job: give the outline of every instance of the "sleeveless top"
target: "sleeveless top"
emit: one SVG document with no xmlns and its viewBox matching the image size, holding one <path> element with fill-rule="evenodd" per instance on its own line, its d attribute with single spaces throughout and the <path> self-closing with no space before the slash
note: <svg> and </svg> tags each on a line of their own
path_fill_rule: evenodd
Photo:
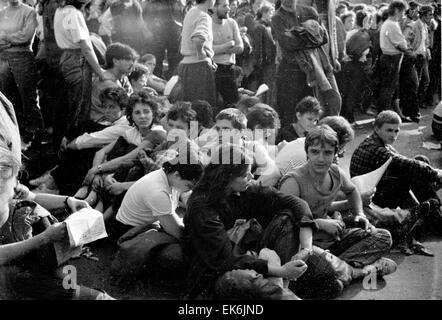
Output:
<svg viewBox="0 0 442 320">
<path fill-rule="evenodd" d="M 326 191 L 317 189 L 319 188 L 313 184 L 313 177 L 309 174 L 307 164 L 305 164 L 284 175 L 280 182 L 280 186 L 287 178 L 294 178 L 298 184 L 300 192 L 299 197 L 307 202 L 312 212 L 314 219 L 322 218 L 326 218 L 331 204 L 336 198 L 342 187 L 342 180 L 338 165 L 332 164 L 329 170 L 329 173 L 332 183 L 331 189 Z M 346 190 L 341 190 L 346 193 Z"/>
</svg>

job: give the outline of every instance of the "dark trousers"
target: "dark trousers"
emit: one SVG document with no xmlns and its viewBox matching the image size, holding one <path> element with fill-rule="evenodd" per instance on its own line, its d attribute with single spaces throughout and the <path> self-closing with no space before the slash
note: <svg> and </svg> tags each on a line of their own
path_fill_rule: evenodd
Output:
<svg viewBox="0 0 442 320">
<path fill-rule="evenodd" d="M 154 70 L 154 74 L 161 78 L 164 77 L 168 79 L 174 75 L 178 71 L 176 69 L 179 63 L 182 58 L 179 47 L 180 41 L 180 31 L 173 28 L 165 29 L 153 30 L 154 36 L 154 40 L 152 41 L 152 45 L 148 48 L 147 52 L 154 54 L 156 58 L 156 65 Z M 168 68 L 167 73 L 163 75 L 163 61 L 167 55 Z"/>
<path fill-rule="evenodd" d="M 2 52 L 0 55 L 0 90 L 13 104 L 16 112 L 21 133 L 27 138 L 31 138 L 38 131 L 43 128 L 43 119 L 38 102 L 37 93 L 36 68 L 34 56 L 32 52 Z"/>
<path fill-rule="evenodd" d="M 422 55 L 418 55 L 416 59 L 416 70 L 419 81 L 418 94 L 418 102 L 419 106 L 422 106 L 425 101 L 426 95 L 430 80 L 428 67 L 429 63 L 428 64 L 428 59 Z"/>
<path fill-rule="evenodd" d="M 342 72 L 343 82 L 342 89 L 343 101 L 342 105 L 341 116 L 345 117 L 348 121 L 353 122 L 354 120 L 354 108 L 361 105 L 364 90 L 368 82 L 368 75 L 367 75 L 364 63 L 359 61 L 351 61 L 344 64 Z"/>
<path fill-rule="evenodd" d="M 234 68 L 233 70 L 234 65 L 223 65 L 219 64 L 215 73 L 215 77 L 216 89 L 219 94 L 221 94 L 223 101 L 223 106 L 229 104 L 233 104 L 237 102 L 239 98 L 237 88 L 234 79 Z"/>
<path fill-rule="evenodd" d="M 399 170 L 392 169 L 388 169 L 383 178 L 377 186 L 377 190 L 373 198 L 373 203 L 374 203 L 381 207 L 385 207 L 394 209 L 399 206 L 402 208 L 409 208 L 415 205 L 415 203 L 411 198 L 409 193 L 410 189 L 414 194 L 419 202 L 423 202 L 432 198 L 440 200 L 437 194 L 436 186 L 433 182 L 422 179 L 410 179 L 410 177 Z"/>
<path fill-rule="evenodd" d="M 381 111 L 385 110 L 390 109 L 394 95 L 398 88 L 399 84 L 399 72 L 402 58 L 402 54 L 392 55 L 388 55 L 382 54 L 379 61 L 380 93 L 379 91 L 378 106 L 378 110 Z"/>
<path fill-rule="evenodd" d="M 300 70 L 298 66 L 287 62 L 284 59 L 279 66 L 276 76 L 277 98 L 277 103 L 276 110 L 279 114 L 282 126 L 289 125 L 295 118 L 295 106 L 300 100 L 306 96 L 313 96 L 313 89 L 307 85 L 306 76 L 304 72 Z"/>
<path fill-rule="evenodd" d="M 401 65 L 399 82 L 400 84 L 399 88 L 400 106 L 404 116 L 408 116 L 412 117 L 417 115 L 419 113 L 417 96 L 419 83 L 415 65 L 416 59 L 405 56 L 403 60 Z"/>
<path fill-rule="evenodd" d="M 88 63 L 82 53 L 80 49 L 76 50 L 65 50 L 62 55 L 60 61 L 60 68 L 66 85 L 68 89 L 68 109 L 66 110 L 67 116 L 67 130 L 75 126 L 79 123 L 88 119 L 91 101 L 92 81 L 92 71 Z"/>
<path fill-rule="evenodd" d="M 182 84 L 182 88 L 180 95 L 182 101 L 205 100 L 213 107 L 216 107 L 216 89 L 214 71 L 211 65 L 206 61 L 196 63 L 186 64 L 181 63 L 178 67 L 178 74 Z"/>
</svg>

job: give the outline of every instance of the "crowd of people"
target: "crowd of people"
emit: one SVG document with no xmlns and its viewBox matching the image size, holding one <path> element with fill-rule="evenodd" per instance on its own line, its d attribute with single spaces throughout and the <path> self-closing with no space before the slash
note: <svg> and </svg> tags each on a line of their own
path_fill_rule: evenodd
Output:
<svg viewBox="0 0 442 320">
<path fill-rule="evenodd" d="M 63 289 L 50 244 L 67 237 L 66 225 L 57 221 L 85 207 L 102 212 L 109 238 L 116 248 L 110 271 L 117 277 L 138 277 L 156 264 L 187 279 L 186 298 L 299 300 L 338 297 L 349 284 L 370 275 L 381 277 L 396 272 L 397 263 L 386 257 L 393 245 L 405 254 L 434 255 L 420 242 L 429 233 L 442 234 L 442 202 L 437 193 L 442 186 L 442 170 L 434 167 L 424 155 L 408 158 L 393 148 L 403 122 L 420 122 L 420 109 L 434 108 L 433 134 L 442 141 L 440 4 L 397 1 L 372 5 L 320 0 L 198 0 L 192 1 L 82 0 L 0 0 L 0 298 L 113 299 L 106 292 L 81 286 L 77 290 Z M 352 153 L 349 173 L 338 164 L 347 144 L 353 141 L 355 116 L 363 113 L 375 118 L 372 133 Z M 379 169 L 386 161 L 392 161 L 375 189 L 361 191 L 351 178 Z M 45 144 L 51 144 L 54 160 L 46 172 L 29 172 L 30 164 L 43 160 Z M 35 212 L 46 209 L 52 213 L 42 218 Z M 29 173 L 20 180 L 19 172 L 25 170 Z"/>
</svg>

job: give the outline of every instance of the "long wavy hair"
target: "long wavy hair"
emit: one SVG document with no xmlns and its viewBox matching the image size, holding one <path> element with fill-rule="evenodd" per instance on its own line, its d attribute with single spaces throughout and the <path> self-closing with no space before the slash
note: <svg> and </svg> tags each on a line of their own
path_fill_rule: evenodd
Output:
<svg viewBox="0 0 442 320">
<path fill-rule="evenodd" d="M 226 197 L 229 185 L 232 180 L 245 174 L 251 165 L 252 161 L 243 148 L 232 144 L 223 144 L 216 149 L 212 155 L 210 163 L 205 168 L 201 178 L 193 191 L 196 193 L 200 192 L 205 194 L 207 203 L 211 205 L 217 205 L 223 202 Z"/>
</svg>

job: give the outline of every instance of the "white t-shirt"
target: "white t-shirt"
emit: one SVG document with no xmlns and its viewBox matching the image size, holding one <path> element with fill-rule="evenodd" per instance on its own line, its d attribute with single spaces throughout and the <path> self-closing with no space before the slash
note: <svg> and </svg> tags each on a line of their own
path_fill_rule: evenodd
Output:
<svg viewBox="0 0 442 320">
<path fill-rule="evenodd" d="M 116 217 L 116 220 L 124 224 L 132 226 L 139 226 L 148 224 L 157 221 L 159 216 L 172 215 L 178 206 L 179 197 L 180 193 L 169 185 L 165 172 L 161 168 L 148 174 L 131 186 L 125 195 Z"/>
<path fill-rule="evenodd" d="M 90 46 L 92 48 L 89 32 L 83 14 L 73 6 L 69 5 L 57 9 L 54 16 L 54 32 L 57 45 L 62 49 L 80 49 L 80 40 L 85 40 Z"/>
</svg>

